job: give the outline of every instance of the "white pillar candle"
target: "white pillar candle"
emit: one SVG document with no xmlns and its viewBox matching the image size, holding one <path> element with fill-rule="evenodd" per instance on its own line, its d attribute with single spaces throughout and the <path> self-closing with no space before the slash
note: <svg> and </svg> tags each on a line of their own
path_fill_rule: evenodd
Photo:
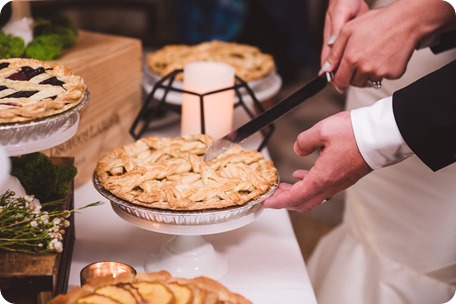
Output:
<svg viewBox="0 0 456 304">
<path fill-rule="evenodd" d="M 234 69 L 227 64 L 215 62 L 194 62 L 184 66 L 184 79 L 183 90 L 202 94 L 234 86 Z M 216 139 L 225 135 L 231 131 L 233 127 L 234 89 L 203 96 L 204 110 L 205 133 L 210 135 Z M 201 134 L 200 96 L 184 93 L 182 103 L 181 130 L 181 135 Z"/>
</svg>

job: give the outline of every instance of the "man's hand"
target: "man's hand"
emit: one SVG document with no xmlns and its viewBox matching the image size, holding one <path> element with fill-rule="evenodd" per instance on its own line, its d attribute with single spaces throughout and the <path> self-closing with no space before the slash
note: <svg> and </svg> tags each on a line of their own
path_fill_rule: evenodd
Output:
<svg viewBox="0 0 456 304">
<path fill-rule="evenodd" d="M 313 167 L 309 170 L 298 170 L 293 173 L 293 178 L 298 180 L 294 185 L 281 183 L 275 193 L 263 202 L 264 208 L 284 208 L 304 212 L 309 211 L 326 199 L 356 183 L 358 180 L 372 171 L 362 157 L 356 144 L 354 136 L 349 112 L 341 112 L 319 122 L 311 128 L 299 134 L 294 146 L 295 153 L 299 156 L 307 156 L 320 148 L 320 154 Z"/>
</svg>

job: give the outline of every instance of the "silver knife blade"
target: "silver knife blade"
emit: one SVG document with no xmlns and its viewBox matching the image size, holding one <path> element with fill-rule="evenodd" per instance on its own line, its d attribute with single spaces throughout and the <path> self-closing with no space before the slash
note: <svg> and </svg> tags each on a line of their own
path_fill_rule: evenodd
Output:
<svg viewBox="0 0 456 304">
<path fill-rule="evenodd" d="M 325 88 L 328 83 L 332 80 L 334 74 L 326 72 L 320 75 L 309 82 L 295 92 L 294 93 L 240 127 L 221 138 L 215 141 L 207 148 L 204 159 L 206 162 L 211 160 L 228 150 L 235 145 L 241 143 L 253 134 L 266 127 L 290 111 L 309 98 L 313 96 Z"/>
</svg>

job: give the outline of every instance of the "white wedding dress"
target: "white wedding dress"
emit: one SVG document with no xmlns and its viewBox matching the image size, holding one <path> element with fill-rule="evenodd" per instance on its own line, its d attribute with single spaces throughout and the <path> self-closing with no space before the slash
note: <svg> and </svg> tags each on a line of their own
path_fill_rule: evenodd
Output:
<svg viewBox="0 0 456 304">
<path fill-rule="evenodd" d="M 319 304 L 403 304 L 439 304 L 447 302 L 454 296 L 456 284 L 456 163 L 436 172 L 431 171 L 415 155 L 401 163 L 374 171 L 346 191 L 346 204 L 343 222 L 320 241 L 307 265 Z M 393 81 L 384 80 L 381 90 L 369 88 L 350 88 L 347 97 L 347 108 L 351 109 L 369 105 L 385 97 L 456 58 L 456 49 L 436 56 L 428 48 L 415 52 L 408 66 L 406 74 L 399 80 Z M 430 106 L 434 106 L 433 100 L 429 100 Z M 456 140 L 456 136 L 447 140 Z"/>
</svg>

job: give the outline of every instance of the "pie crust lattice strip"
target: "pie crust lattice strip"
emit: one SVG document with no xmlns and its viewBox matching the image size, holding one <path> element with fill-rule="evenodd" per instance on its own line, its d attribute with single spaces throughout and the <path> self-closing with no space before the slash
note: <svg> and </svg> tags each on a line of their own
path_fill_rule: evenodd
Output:
<svg viewBox="0 0 456 304">
<path fill-rule="evenodd" d="M 247 150 L 238 145 L 208 162 L 204 162 L 204 154 L 208 146 L 214 140 L 208 135 L 194 135 L 179 137 L 155 137 L 143 138 L 133 143 L 116 148 L 107 154 L 101 157 L 96 167 L 96 174 L 103 188 L 120 198 L 131 203 L 152 208 L 172 210 L 198 210 L 215 209 L 243 205 L 263 194 L 278 183 L 278 175 L 277 170 L 271 160 L 266 160 L 260 152 Z"/>
<path fill-rule="evenodd" d="M 64 112 L 76 106 L 82 101 L 87 90 L 82 78 L 74 74 L 68 67 L 55 63 L 43 62 L 38 60 L 21 58 L 0 59 L 0 124 L 17 123 L 26 122 L 51 116 Z"/>
</svg>

